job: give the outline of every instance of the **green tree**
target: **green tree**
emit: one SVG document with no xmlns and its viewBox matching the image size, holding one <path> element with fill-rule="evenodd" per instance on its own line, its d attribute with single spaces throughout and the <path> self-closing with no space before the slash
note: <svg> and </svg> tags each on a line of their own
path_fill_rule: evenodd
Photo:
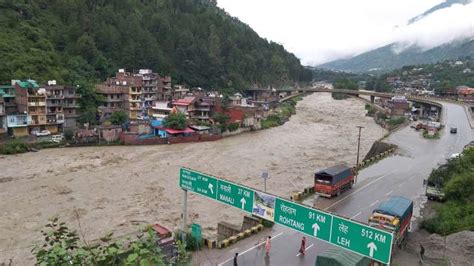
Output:
<svg viewBox="0 0 474 266">
<path fill-rule="evenodd" d="M 77 92 L 82 96 L 79 100 L 80 111 L 80 115 L 78 121 L 81 123 L 88 123 L 92 125 L 98 124 L 97 114 L 98 112 L 98 107 L 101 101 L 102 101 L 102 97 L 97 94 L 95 90 L 94 86 L 88 83 L 83 83 L 77 86 Z"/>
<path fill-rule="evenodd" d="M 167 116 L 164 120 L 164 123 L 163 123 L 165 127 L 178 130 L 182 130 L 186 128 L 187 127 L 187 123 L 185 114 L 180 112 L 175 112 L 177 113 L 172 113 Z"/>
<path fill-rule="evenodd" d="M 36 258 L 36 264 L 41 265 L 165 265 L 162 252 L 157 245 L 158 239 L 157 235 L 149 228 L 143 230 L 133 239 L 127 239 L 116 241 L 112 241 L 112 232 L 101 238 L 100 242 L 96 242 L 92 245 L 84 240 L 80 242 L 80 237 L 76 231 L 71 229 L 64 223 L 55 218 L 50 220 L 41 232 L 43 236 L 43 244 L 34 248 L 33 252 Z"/>
<path fill-rule="evenodd" d="M 122 111 L 117 111 L 112 114 L 110 118 L 110 122 L 115 125 L 121 125 L 128 121 L 128 116 L 126 112 Z"/>
</svg>

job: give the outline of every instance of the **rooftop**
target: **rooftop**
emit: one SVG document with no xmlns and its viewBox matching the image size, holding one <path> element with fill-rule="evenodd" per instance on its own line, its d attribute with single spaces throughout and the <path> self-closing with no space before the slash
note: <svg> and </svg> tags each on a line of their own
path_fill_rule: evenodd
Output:
<svg viewBox="0 0 474 266">
<path fill-rule="evenodd" d="M 173 105 L 186 106 L 190 105 L 190 104 L 194 103 L 194 102 L 196 99 L 196 97 L 185 97 L 184 99 L 180 99 L 176 101 L 173 102 Z"/>
<path fill-rule="evenodd" d="M 26 89 L 28 88 L 32 88 L 36 89 L 40 87 L 39 86 L 38 83 L 34 80 L 25 80 L 21 81 L 22 80 L 16 82 L 16 84 L 18 84 L 20 88 Z"/>
</svg>

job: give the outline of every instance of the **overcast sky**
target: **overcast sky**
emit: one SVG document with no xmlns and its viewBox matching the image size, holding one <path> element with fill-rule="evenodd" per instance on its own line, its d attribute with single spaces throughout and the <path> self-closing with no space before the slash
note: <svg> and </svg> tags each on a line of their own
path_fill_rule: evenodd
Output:
<svg viewBox="0 0 474 266">
<path fill-rule="evenodd" d="M 260 36 L 284 45 L 287 50 L 294 53 L 307 65 L 315 65 L 340 58 L 348 57 L 397 41 L 410 44 L 415 43 L 425 48 L 430 48 L 459 37 L 474 36 L 474 2 L 466 6 L 456 5 L 436 12 L 426 18 L 408 26 L 406 24 L 409 19 L 444 1 L 440 0 L 218 0 L 218 5 L 223 8 L 231 15 L 251 26 Z"/>
</svg>

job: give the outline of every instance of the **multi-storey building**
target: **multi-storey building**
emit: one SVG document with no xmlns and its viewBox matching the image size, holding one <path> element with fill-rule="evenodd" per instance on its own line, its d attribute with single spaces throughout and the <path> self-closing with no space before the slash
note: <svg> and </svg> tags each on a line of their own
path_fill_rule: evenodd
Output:
<svg viewBox="0 0 474 266">
<path fill-rule="evenodd" d="M 41 130 L 45 129 L 48 124 L 47 118 L 46 97 L 46 90 L 38 85 L 36 81 L 32 80 L 28 80 L 24 81 L 15 81 L 15 89 L 16 93 L 15 98 L 19 114 L 23 114 L 30 115 L 31 119 L 31 123 L 28 127 L 28 133 L 34 130 Z"/>
<path fill-rule="evenodd" d="M 0 94 L 0 136 L 4 135 L 5 134 L 7 130 L 5 112 L 5 106 L 3 97 Z"/>
<path fill-rule="evenodd" d="M 76 92 L 76 87 L 72 86 L 65 86 L 63 91 L 64 93 L 64 103 L 63 105 L 65 122 L 64 123 L 64 128 L 74 129 L 77 128 L 77 120 L 79 117 L 79 103 L 80 95 Z"/>
<path fill-rule="evenodd" d="M 142 69 L 137 73 L 126 72 L 124 69 L 120 69 L 116 76 L 108 79 L 102 84 L 96 85 L 96 91 L 104 97 L 102 105 L 99 109 L 102 113 L 102 117 L 106 119 L 114 112 L 121 111 L 127 112 L 129 120 L 140 120 L 147 116 L 151 116 L 153 107 L 156 101 L 167 99 L 171 99 L 171 77 L 162 78 L 157 74 L 148 69 Z"/>
<path fill-rule="evenodd" d="M 48 85 L 43 87 L 46 91 L 46 116 L 47 122 L 46 129 L 53 133 L 61 132 L 63 131 L 65 119 L 63 105 L 64 107 L 64 86 L 56 85 L 56 80 L 48 81 Z"/>
<path fill-rule="evenodd" d="M 5 113 L 7 114 L 11 114 L 17 112 L 17 106 L 15 100 L 15 91 L 14 82 L 13 85 L 0 85 L 0 96 L 3 97 L 4 103 Z"/>
</svg>

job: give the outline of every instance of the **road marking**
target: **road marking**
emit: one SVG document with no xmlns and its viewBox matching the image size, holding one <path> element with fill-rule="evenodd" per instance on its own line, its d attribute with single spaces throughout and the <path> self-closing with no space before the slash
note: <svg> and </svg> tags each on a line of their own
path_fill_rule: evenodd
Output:
<svg viewBox="0 0 474 266">
<path fill-rule="evenodd" d="M 388 196 L 393 193 L 393 190 L 390 191 L 385 194 L 387 196 Z"/>
<path fill-rule="evenodd" d="M 370 207 L 374 206 L 376 204 L 378 204 L 376 203 L 380 201 L 378 200 L 374 201 L 374 202 L 370 204 Z"/>
<path fill-rule="evenodd" d="M 406 183 L 404 182 L 401 183 L 397 186 L 400 187 L 404 185 Z"/>
<path fill-rule="evenodd" d="M 264 240 L 263 242 L 256 245 L 238 254 L 240 255 L 237 256 L 241 256 L 250 251 L 266 243 Z M 218 266 L 221 266 L 232 260 L 233 260 L 234 257 L 231 258 L 225 261 L 218 264 Z M 276 235 L 271 238 L 273 240 L 277 238 L 278 237 L 284 233 L 282 232 L 280 232 L 280 233 Z"/>
<path fill-rule="evenodd" d="M 396 171 L 393 171 L 388 174 L 381 176 L 378 178 L 372 181 L 360 188 L 356 190 L 352 193 L 343 198 L 329 206 L 330 207 L 325 208 L 326 211 L 344 201 L 351 196 L 356 194 L 367 187 L 380 180 L 381 179 L 394 173 Z"/>
<path fill-rule="evenodd" d="M 306 251 L 311 248 L 314 244 L 312 244 L 306 248 L 305 247 L 305 251 Z M 301 255 L 301 253 L 299 253 L 296 255 L 297 257 Z"/>
<path fill-rule="evenodd" d="M 353 219 L 362 213 L 362 211 L 359 211 L 359 212 L 355 214 L 355 215 L 350 218 Z"/>
</svg>

